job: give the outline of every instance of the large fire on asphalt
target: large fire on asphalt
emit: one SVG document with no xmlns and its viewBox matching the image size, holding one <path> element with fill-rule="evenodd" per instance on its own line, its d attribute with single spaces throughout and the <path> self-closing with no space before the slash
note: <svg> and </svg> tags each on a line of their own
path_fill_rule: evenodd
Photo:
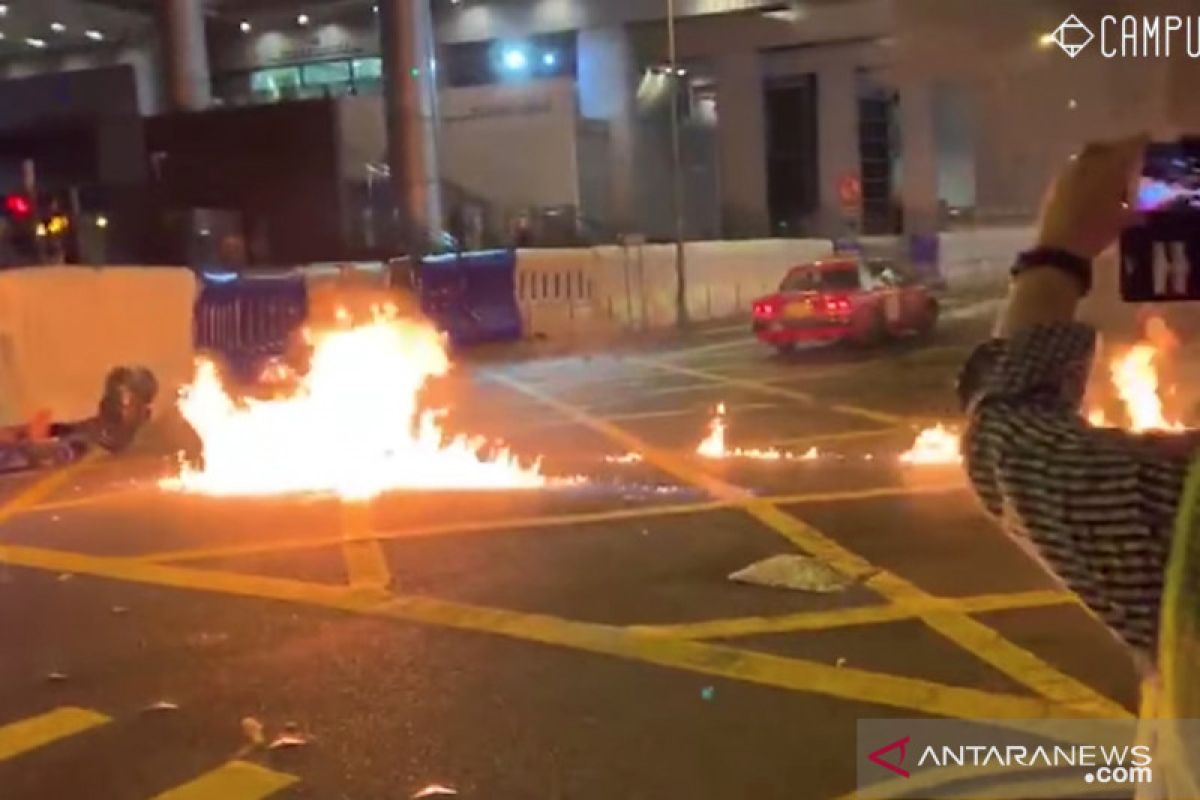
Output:
<svg viewBox="0 0 1200 800">
<path fill-rule="evenodd" d="M 288 390 L 271 399 L 236 398 L 228 392 L 213 361 L 199 359 L 193 382 L 182 391 L 177 405 L 202 442 L 202 465 L 183 464 L 178 475 L 162 482 L 166 488 L 206 494 L 259 496 L 299 493 L 332 493 L 349 500 L 363 500 L 396 489 L 491 489 L 536 488 L 548 484 L 538 461 L 523 462 L 505 448 L 491 446 L 486 440 L 445 434 L 437 411 L 421 408 L 419 394 L 429 378 L 446 374 L 451 364 L 439 333 L 425 322 L 401 317 L 391 307 L 379 307 L 369 320 L 352 324 L 345 315 L 339 325 L 304 332 L 312 349 L 310 368 Z"/>
<path fill-rule="evenodd" d="M 1159 364 L 1170 355 L 1160 346 L 1150 341 L 1142 341 L 1112 357 L 1108 366 L 1111 383 L 1124 408 L 1123 427 L 1133 432 L 1168 431 L 1179 431 L 1187 429 L 1183 422 L 1168 417 L 1163 400 Z M 947 464 L 961 462 L 959 434 L 939 424 L 921 431 L 912 448 L 901 455 L 901 460 L 910 464 Z M 1101 407 L 1095 406 L 1087 414 L 1088 423 L 1095 427 L 1117 427 Z M 1160 320 L 1164 329 L 1167 323 Z"/>
</svg>

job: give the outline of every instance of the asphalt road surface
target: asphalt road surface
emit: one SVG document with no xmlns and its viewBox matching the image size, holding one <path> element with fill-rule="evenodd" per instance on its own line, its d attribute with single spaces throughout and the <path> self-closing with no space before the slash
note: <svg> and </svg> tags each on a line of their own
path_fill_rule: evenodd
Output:
<svg viewBox="0 0 1200 800">
<path fill-rule="evenodd" d="M 444 795 L 491 800 L 837 798 L 853 791 L 855 722 L 862 718 L 938 716 L 1011 719 L 1132 713 L 1138 692 L 1133 668 L 1121 648 L 980 513 L 957 468 L 906 466 L 897 459 L 923 424 L 956 421 L 951 378 L 982 324 L 949 322 L 934 341 L 862 352 L 834 347 L 779 359 L 738 329 L 721 329 L 619 355 L 478 363 L 462 367 L 430 393 L 452 407 L 448 428 L 502 439 L 563 481 L 547 489 L 488 493 L 396 493 L 376 501 L 365 519 L 327 498 L 223 499 L 170 494 L 154 487 L 170 463 L 151 451 L 87 463 L 63 473 L 11 476 L 0 481 L 0 792 L 4 800 L 246 800 L 250 797 L 391 800 L 440 784 Z M 811 552 L 854 582 L 842 592 L 818 593 L 735 584 L 729 574 L 767 556 Z M 708 461 L 693 454 L 717 403 L 727 404 L 730 446 L 818 450 L 820 457 L 798 462 Z M 640 463 L 611 463 L 625 453 L 640 453 Z"/>
</svg>

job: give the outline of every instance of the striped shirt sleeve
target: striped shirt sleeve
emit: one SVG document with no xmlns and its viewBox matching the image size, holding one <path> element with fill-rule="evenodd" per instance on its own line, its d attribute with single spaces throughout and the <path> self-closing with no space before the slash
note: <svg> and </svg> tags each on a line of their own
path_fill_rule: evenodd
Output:
<svg viewBox="0 0 1200 800">
<path fill-rule="evenodd" d="M 1008 340 L 988 342 L 976 351 L 960 379 L 960 394 L 969 414 L 962 448 L 969 477 L 986 510 L 1000 521 L 1007 532 L 1027 544 L 1043 564 L 1126 642 L 1142 652 L 1153 652 L 1171 530 L 1187 470 L 1198 440 L 1192 435 L 1140 434 L 1091 427 L 1080 415 L 1080 405 L 1094 353 L 1095 333 L 1085 325 L 1066 323 L 1035 327 Z"/>
</svg>

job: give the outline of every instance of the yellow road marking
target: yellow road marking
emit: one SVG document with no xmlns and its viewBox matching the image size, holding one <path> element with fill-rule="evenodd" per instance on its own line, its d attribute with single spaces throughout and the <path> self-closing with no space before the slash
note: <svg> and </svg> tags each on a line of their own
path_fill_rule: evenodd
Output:
<svg viewBox="0 0 1200 800">
<path fill-rule="evenodd" d="M 728 504 L 719 501 L 699 502 L 701 503 L 654 506 L 606 511 L 534 517 L 493 518 L 435 525 L 391 531 L 371 531 L 371 539 L 386 540 L 505 530 L 521 530 L 564 527 L 617 520 L 635 519 L 698 513 L 725 508 Z M 141 555 L 136 560 L 163 563 L 207 559 L 292 550 L 326 547 L 344 542 L 344 536 L 322 537 L 251 542 L 243 544 L 206 548 L 186 549 Z"/>
<path fill-rule="evenodd" d="M 687 358 L 692 356 L 738 348 L 749 349 L 758 345 L 757 340 L 750 337 L 673 350 L 663 353 L 661 357 L 665 359 Z"/>
<path fill-rule="evenodd" d="M 61 707 L 49 712 L 5 725 L 0 727 L 0 762 L 4 761 L 59 740 L 111 722 L 109 717 L 94 711 L 73 707 Z"/>
<path fill-rule="evenodd" d="M 423 596 L 385 596 L 344 587 L 262 576 L 196 569 L 12 545 L 2 557 L 17 566 L 153 585 L 291 602 L 359 614 L 504 636 L 757 684 L 945 716 L 1012 720 L 1093 716 L 1091 709 L 1065 706 L 1044 699 L 991 692 L 750 651 L 727 646 L 645 634 L 618 627 L 464 604 Z"/>
<path fill-rule="evenodd" d="M 371 531 L 369 538 L 380 541 L 409 538 L 502 531 L 522 531 L 561 528 L 612 521 L 698 514 L 734 507 L 735 503 L 719 500 L 684 504 L 656 505 L 623 509 L 530 517 L 491 518 L 484 520 L 472 520 L 388 531 Z M 336 546 L 344 543 L 345 536 L 329 536 L 261 540 L 231 545 L 185 549 L 144 554 L 132 558 L 148 562 L 163 563 L 214 559 Z M 963 492 L 968 488 L 965 482 L 950 484 L 934 484 L 926 486 L 893 487 L 771 496 L 764 499 L 777 504 L 792 505 L 843 502 L 875 498 Z"/>
<path fill-rule="evenodd" d="M 712 410 L 702 405 L 650 411 L 609 414 L 597 414 L 599 418 L 611 421 L 626 421 L 694 415 L 708 417 Z M 766 410 L 780 407 L 775 403 L 750 403 L 737 405 L 734 411 Z"/>
<path fill-rule="evenodd" d="M 6 521 L 17 514 L 27 511 L 43 501 L 78 473 L 87 469 L 104 457 L 102 451 L 95 450 L 85 455 L 73 464 L 46 474 L 33 482 L 0 506 L 0 522 Z"/>
<path fill-rule="evenodd" d="M 153 800 L 260 800 L 281 791 L 299 780 L 296 776 L 275 771 L 254 763 L 235 760 L 227 763 L 185 784 L 157 795 Z"/>
<path fill-rule="evenodd" d="M 752 379 L 726 376 L 704 370 L 642 358 L 630 358 L 635 363 L 663 371 L 705 379 L 719 384 L 751 390 L 759 393 L 788 398 L 809 405 L 820 405 L 815 397 L 809 393 Z M 846 404 L 835 404 L 828 407 L 832 410 L 847 415 L 860 417 L 884 424 L 893 425 L 905 422 L 905 417 Z"/>
<path fill-rule="evenodd" d="M 1130 717 L 1130 713 L 1119 704 L 1100 694 L 1082 682 L 1063 673 L 1029 651 L 1006 639 L 991 628 L 961 612 L 950 610 L 937 609 L 929 611 L 919 611 L 918 615 L 929 627 L 1003 673 L 1049 699 L 1062 703 L 1090 708 L 1099 717 Z M 768 503 L 752 501 L 743 505 L 752 516 L 782 534 L 801 549 L 825 561 L 846 575 L 863 580 L 864 585 L 895 603 L 903 605 L 919 605 L 932 597 L 917 586 L 893 573 L 879 569 L 797 518 Z"/>
<path fill-rule="evenodd" d="M 873 429 L 849 431 L 802 436 L 772 441 L 773 446 L 786 447 L 811 444 L 817 444 L 835 441 L 842 441 L 867 438 L 875 438 L 896 433 L 905 429 L 900 426 L 890 426 Z"/>
<path fill-rule="evenodd" d="M 744 490 L 702 472 L 693 463 L 665 450 L 651 447 L 632 434 L 541 391 L 504 375 L 494 374 L 494 379 L 607 436 L 632 451 L 641 452 L 648 462 L 687 482 L 704 489 L 716 498 L 736 503 L 753 517 L 785 537 L 802 550 L 822 560 L 848 577 L 862 580 L 866 586 L 895 603 L 915 606 L 933 597 L 899 576 L 876 567 L 865 559 L 768 501 L 752 497 Z M 933 629 L 1008 676 L 1057 703 L 1086 709 L 1098 717 L 1130 717 L 1129 711 L 1082 682 L 1070 677 L 966 614 L 956 611 L 935 610 L 919 612 L 918 616 Z"/>
<path fill-rule="evenodd" d="M 340 504 L 342 536 L 342 551 L 350 585 L 357 588 L 372 589 L 386 589 L 392 581 L 389 565 L 378 538 L 372 535 L 371 508 L 369 502 L 344 501 Z"/>
<path fill-rule="evenodd" d="M 121 497 L 130 496 L 150 491 L 150 487 L 134 487 L 129 488 L 100 492 L 67 499 L 43 502 L 28 506 L 15 512 L 15 514 L 36 513 L 41 513 L 81 507 L 105 502 Z"/>
<path fill-rule="evenodd" d="M 730 638 L 763 634 L 831 629 L 894 622 L 915 618 L 923 612 L 947 608 L 970 614 L 1077 603 L 1076 598 L 1069 593 L 1055 590 L 1037 590 L 1017 593 L 980 595 L 955 598 L 935 598 L 911 605 L 892 604 L 780 615 L 719 619 L 683 624 L 633 626 L 635 630 L 648 634 L 693 639 Z"/>
</svg>

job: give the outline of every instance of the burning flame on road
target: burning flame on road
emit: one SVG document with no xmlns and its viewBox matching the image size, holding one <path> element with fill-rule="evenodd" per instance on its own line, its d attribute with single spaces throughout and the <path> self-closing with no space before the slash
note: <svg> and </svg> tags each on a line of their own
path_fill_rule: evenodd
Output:
<svg viewBox="0 0 1200 800">
<path fill-rule="evenodd" d="M 1139 343 L 1122 355 L 1115 357 L 1110 365 L 1111 378 L 1118 394 L 1125 406 L 1130 430 L 1137 432 L 1160 430 L 1183 430 L 1185 426 L 1177 420 L 1168 420 L 1165 415 L 1163 403 L 1159 393 L 1159 378 L 1155 361 L 1160 354 L 1158 349 L 1151 343 Z M 1094 409 L 1088 417 L 1090 423 L 1097 426 L 1106 426 L 1108 421 L 1102 409 Z"/>
<path fill-rule="evenodd" d="M 418 396 L 427 379 L 445 374 L 451 366 L 440 336 L 429 324 L 399 317 L 393 307 L 374 308 L 371 319 L 355 325 L 342 313 L 336 326 L 305 332 L 313 348 L 310 368 L 287 393 L 269 400 L 235 399 L 225 390 L 214 362 L 200 358 L 192 384 L 182 390 L 178 404 L 181 412 L 197 433 L 203 445 L 203 466 L 182 465 L 179 476 L 163 481 L 166 488 L 216 495 L 271 495 L 306 492 L 332 492 L 346 499 L 363 500 L 393 489 L 488 489 L 541 487 L 547 483 L 536 461 L 526 465 L 505 448 L 492 448 L 486 440 L 462 436 L 448 437 L 440 427 L 440 413 L 420 408 Z"/>
<path fill-rule="evenodd" d="M 940 424 L 920 430 L 912 447 L 900 455 L 900 462 L 917 465 L 956 464 L 961 463 L 960 435 Z"/>
<path fill-rule="evenodd" d="M 737 458 L 770 461 L 809 461 L 819 459 L 820 453 L 815 446 L 801 454 L 775 448 L 759 449 L 729 448 L 726 443 L 726 434 L 728 426 L 725 419 L 726 405 L 722 403 L 717 406 L 715 414 L 709 425 L 709 432 L 696 449 L 697 454 L 707 459 L 720 460 Z"/>
</svg>

